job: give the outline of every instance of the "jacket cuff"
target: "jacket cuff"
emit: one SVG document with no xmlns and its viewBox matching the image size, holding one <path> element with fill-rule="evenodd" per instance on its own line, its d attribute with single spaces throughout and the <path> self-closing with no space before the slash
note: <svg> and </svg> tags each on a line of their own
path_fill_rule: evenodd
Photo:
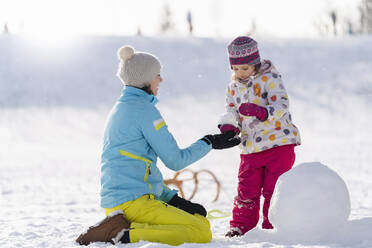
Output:
<svg viewBox="0 0 372 248">
<path fill-rule="evenodd" d="M 213 143 L 209 140 L 211 139 L 207 139 L 209 138 L 206 136 L 201 139 L 200 140 L 204 141 L 207 145 L 211 145 Z"/>
</svg>

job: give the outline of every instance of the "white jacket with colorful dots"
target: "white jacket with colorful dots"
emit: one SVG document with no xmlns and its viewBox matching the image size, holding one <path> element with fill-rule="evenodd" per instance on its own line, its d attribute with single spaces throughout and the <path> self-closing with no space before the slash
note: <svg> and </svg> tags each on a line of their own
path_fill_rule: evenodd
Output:
<svg viewBox="0 0 372 248">
<path fill-rule="evenodd" d="M 226 112 L 220 117 L 219 125 L 228 124 L 235 125 L 241 132 L 241 142 L 240 146 L 242 150 L 242 154 L 249 154 L 259 152 L 278 146 L 292 144 L 299 145 L 301 144 L 299 131 L 295 125 L 291 122 L 291 115 L 289 111 L 289 103 L 288 96 L 282 81 L 281 76 L 269 60 L 263 60 L 261 68 L 258 75 L 244 83 L 234 80 L 228 85 L 226 95 Z M 268 112 L 268 119 L 262 122 L 255 117 L 241 115 L 238 111 L 240 105 L 247 102 L 254 103 L 267 108 Z"/>
</svg>

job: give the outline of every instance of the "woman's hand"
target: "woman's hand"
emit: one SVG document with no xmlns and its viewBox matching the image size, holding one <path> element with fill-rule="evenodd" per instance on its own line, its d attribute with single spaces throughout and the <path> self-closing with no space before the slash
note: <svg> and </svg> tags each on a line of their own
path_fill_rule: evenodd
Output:
<svg viewBox="0 0 372 248">
<path fill-rule="evenodd" d="M 208 144 L 208 145 L 211 144 L 213 149 L 224 149 L 233 147 L 239 144 L 240 144 L 241 141 L 239 137 L 235 137 L 236 135 L 235 131 L 228 131 L 226 132 L 221 134 L 209 135 L 204 136 L 201 140 L 202 140 Z"/>
<path fill-rule="evenodd" d="M 205 208 L 201 205 L 197 203 L 194 203 L 188 200 L 182 198 L 177 195 L 175 195 L 168 203 L 168 204 L 180 209 L 181 209 L 191 214 L 195 214 L 196 213 L 201 215 L 205 217 L 207 216 L 207 212 Z"/>
</svg>

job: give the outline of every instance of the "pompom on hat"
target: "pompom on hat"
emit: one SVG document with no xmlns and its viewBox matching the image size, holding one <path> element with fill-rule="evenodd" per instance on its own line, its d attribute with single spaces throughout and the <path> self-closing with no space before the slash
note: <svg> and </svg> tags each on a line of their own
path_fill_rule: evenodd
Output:
<svg viewBox="0 0 372 248">
<path fill-rule="evenodd" d="M 146 86 L 160 73 L 161 67 L 160 61 L 153 55 L 148 53 L 142 52 L 136 52 L 132 46 L 127 45 L 118 49 L 117 55 L 120 61 L 118 70 L 117 75 L 125 85 L 137 87 L 142 88 Z"/>
<path fill-rule="evenodd" d="M 257 44 L 257 42 L 253 39 L 247 36 L 239 36 L 229 43 L 228 48 L 228 53 L 230 64 L 230 65 L 234 65 L 247 64 L 256 65 L 260 63 L 261 61 Z"/>
</svg>

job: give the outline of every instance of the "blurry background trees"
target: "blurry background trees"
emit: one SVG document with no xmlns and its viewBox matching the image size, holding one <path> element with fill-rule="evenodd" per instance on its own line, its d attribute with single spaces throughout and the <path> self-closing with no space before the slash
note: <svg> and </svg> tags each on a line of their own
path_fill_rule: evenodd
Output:
<svg viewBox="0 0 372 248">
<path fill-rule="evenodd" d="M 301 1 L 285 0 L 277 1 L 273 0 L 252 2 L 244 0 L 229 1 L 225 0 L 180 0 L 176 1 L 166 0 L 155 0 L 151 1 L 143 0 L 91 0 L 89 10 L 87 10 L 85 2 L 80 0 L 75 1 L 43 0 L 0 0 L 0 34 L 27 34 L 45 37 L 57 35 L 64 36 L 73 34 L 104 35 L 127 35 L 150 36 L 162 34 L 176 36 L 224 37 L 239 34 L 244 34 L 256 36 L 309 37 L 330 37 L 350 35 L 372 34 L 372 0 L 305 0 Z M 24 8 L 18 8 L 21 2 Z M 241 14 L 238 10 L 244 10 Z"/>
<path fill-rule="evenodd" d="M 361 2 L 359 6 L 360 18 L 360 27 L 359 32 L 363 34 L 371 34 L 372 32 L 372 0 L 361 0 Z"/>
<path fill-rule="evenodd" d="M 162 34 L 168 34 L 174 31 L 174 27 L 175 27 L 172 19 L 172 15 L 170 7 L 168 3 L 167 2 L 164 6 L 163 11 L 161 17 L 160 30 Z"/>
<path fill-rule="evenodd" d="M 314 23 L 314 25 L 318 31 L 321 36 L 340 36 L 344 35 L 367 34 L 372 34 L 372 0 L 360 0 L 357 8 L 357 12 L 358 18 L 353 20 L 350 16 L 342 15 L 341 11 L 335 8 L 328 11 L 326 15 L 319 17 Z"/>
</svg>

